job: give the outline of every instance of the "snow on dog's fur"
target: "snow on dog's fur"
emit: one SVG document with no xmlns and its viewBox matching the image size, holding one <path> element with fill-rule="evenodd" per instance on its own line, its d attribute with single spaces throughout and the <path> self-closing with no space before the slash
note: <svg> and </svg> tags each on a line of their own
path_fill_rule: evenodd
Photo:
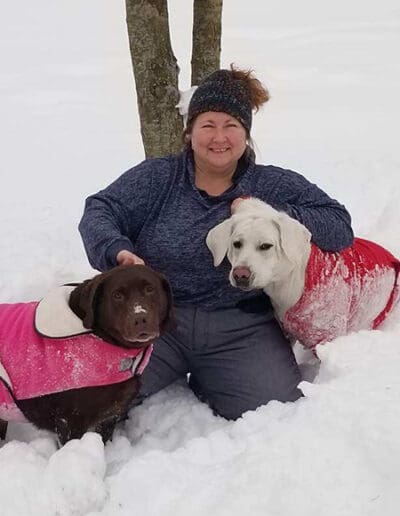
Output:
<svg viewBox="0 0 400 516">
<path fill-rule="evenodd" d="M 321 250 L 311 243 L 311 234 L 301 223 L 258 199 L 250 198 L 237 200 L 232 205 L 233 215 L 210 231 L 206 241 L 214 259 L 214 265 L 219 266 L 226 254 L 231 264 L 230 281 L 232 285 L 246 290 L 263 289 L 270 298 L 276 314 L 287 334 L 294 340 L 298 340 L 308 348 L 313 348 L 318 344 L 353 331 L 375 328 L 379 326 L 398 299 L 397 281 L 400 268 L 400 262 L 390 253 L 376 244 L 362 239 L 356 239 L 352 246 L 340 252 L 327 252 Z"/>
</svg>

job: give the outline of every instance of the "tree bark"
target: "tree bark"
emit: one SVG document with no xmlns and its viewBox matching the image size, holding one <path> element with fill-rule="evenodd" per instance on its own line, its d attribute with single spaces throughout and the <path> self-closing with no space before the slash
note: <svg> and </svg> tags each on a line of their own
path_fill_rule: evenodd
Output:
<svg viewBox="0 0 400 516">
<path fill-rule="evenodd" d="M 221 37 L 221 30 L 222 8 L 223 0 L 194 0 L 193 9 L 192 57 L 191 66 L 192 64 L 191 81 L 191 85 L 198 85 L 203 78 L 220 67 Z"/>
<path fill-rule="evenodd" d="M 182 118 L 175 107 L 179 100 L 178 80 L 179 70 L 175 56 L 172 50 L 169 28 L 167 0 L 126 0 L 127 23 L 130 49 L 135 80 L 138 106 L 141 126 L 141 131 L 146 157 L 157 157 L 177 152 L 182 148 L 181 136 L 183 128 Z"/>
</svg>

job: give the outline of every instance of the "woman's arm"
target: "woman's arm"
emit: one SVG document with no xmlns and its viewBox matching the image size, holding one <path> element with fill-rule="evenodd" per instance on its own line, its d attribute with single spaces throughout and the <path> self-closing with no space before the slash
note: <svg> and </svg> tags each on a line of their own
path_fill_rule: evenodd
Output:
<svg viewBox="0 0 400 516">
<path fill-rule="evenodd" d="M 293 171 L 280 169 L 280 174 L 275 182 L 273 196 L 275 200 L 271 203 L 276 208 L 282 210 L 306 226 L 312 234 L 312 241 L 323 250 L 332 251 L 339 251 L 353 244 L 354 235 L 351 225 L 351 216 L 343 205 L 331 198 L 315 184 L 311 183 L 301 175 Z"/>
<path fill-rule="evenodd" d="M 120 251 L 125 250 L 134 253 L 134 240 L 144 222 L 148 208 L 151 189 L 151 168 L 147 161 L 143 163 L 125 173 L 105 189 L 87 198 L 83 215 L 79 225 L 79 229 L 90 264 L 96 269 L 103 271 L 111 268 L 118 264 L 116 257 Z"/>
</svg>

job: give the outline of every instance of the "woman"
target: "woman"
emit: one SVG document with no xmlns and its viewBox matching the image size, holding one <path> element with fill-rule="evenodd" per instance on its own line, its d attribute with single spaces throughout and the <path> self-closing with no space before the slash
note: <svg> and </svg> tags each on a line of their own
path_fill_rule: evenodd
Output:
<svg viewBox="0 0 400 516">
<path fill-rule="evenodd" d="M 226 261 L 221 267 L 214 268 L 205 240 L 208 231 L 230 215 L 230 205 L 234 199 L 246 195 L 257 197 L 297 219 L 309 229 L 316 244 L 325 250 L 338 251 L 352 244 L 353 236 L 350 217 L 345 208 L 299 174 L 273 166 L 256 165 L 249 145 L 253 110 L 257 110 L 269 97 L 267 90 L 251 73 L 232 68 L 216 71 L 203 81 L 195 91 L 189 105 L 184 151 L 178 155 L 146 160 L 124 174 L 104 190 L 88 198 L 80 228 L 88 258 L 93 267 L 102 271 L 119 264 L 145 263 L 166 275 L 170 282 L 174 295 L 177 325 L 169 334 L 157 340 L 151 360 L 142 377 L 142 397 L 149 396 L 190 372 L 189 385 L 201 399 L 207 402 L 217 414 L 233 420 L 271 400 L 294 401 L 302 395 L 298 389 L 300 374 L 292 351 L 275 320 L 267 297 L 260 292 L 244 292 L 231 286 L 228 281 L 229 265 Z"/>
</svg>

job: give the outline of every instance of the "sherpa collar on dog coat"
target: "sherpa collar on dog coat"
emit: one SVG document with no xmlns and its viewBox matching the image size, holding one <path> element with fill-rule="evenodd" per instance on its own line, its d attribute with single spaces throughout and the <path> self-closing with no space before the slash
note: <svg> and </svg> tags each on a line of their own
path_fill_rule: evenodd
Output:
<svg viewBox="0 0 400 516">
<path fill-rule="evenodd" d="M 364 239 L 356 238 L 353 245 L 340 252 L 325 252 L 313 245 L 306 271 L 304 291 L 300 299 L 284 316 L 282 323 L 284 330 L 292 337 L 299 340 L 306 347 L 313 348 L 320 343 L 328 341 L 345 334 L 363 329 L 375 329 L 381 324 L 399 297 L 398 278 L 400 270 L 400 261 L 389 252 L 377 244 Z"/>
<path fill-rule="evenodd" d="M 40 302 L 13 304 L 0 304 L 0 418 L 8 421 L 24 419 L 13 399 L 29 399 L 39 396 L 77 388 L 106 385 L 122 382 L 142 373 L 148 362 L 152 351 L 152 344 L 143 349 L 125 349 L 104 341 L 82 326 L 82 322 L 70 309 L 68 303 L 69 296 L 74 287 L 65 286 L 55 290 Z"/>
</svg>

